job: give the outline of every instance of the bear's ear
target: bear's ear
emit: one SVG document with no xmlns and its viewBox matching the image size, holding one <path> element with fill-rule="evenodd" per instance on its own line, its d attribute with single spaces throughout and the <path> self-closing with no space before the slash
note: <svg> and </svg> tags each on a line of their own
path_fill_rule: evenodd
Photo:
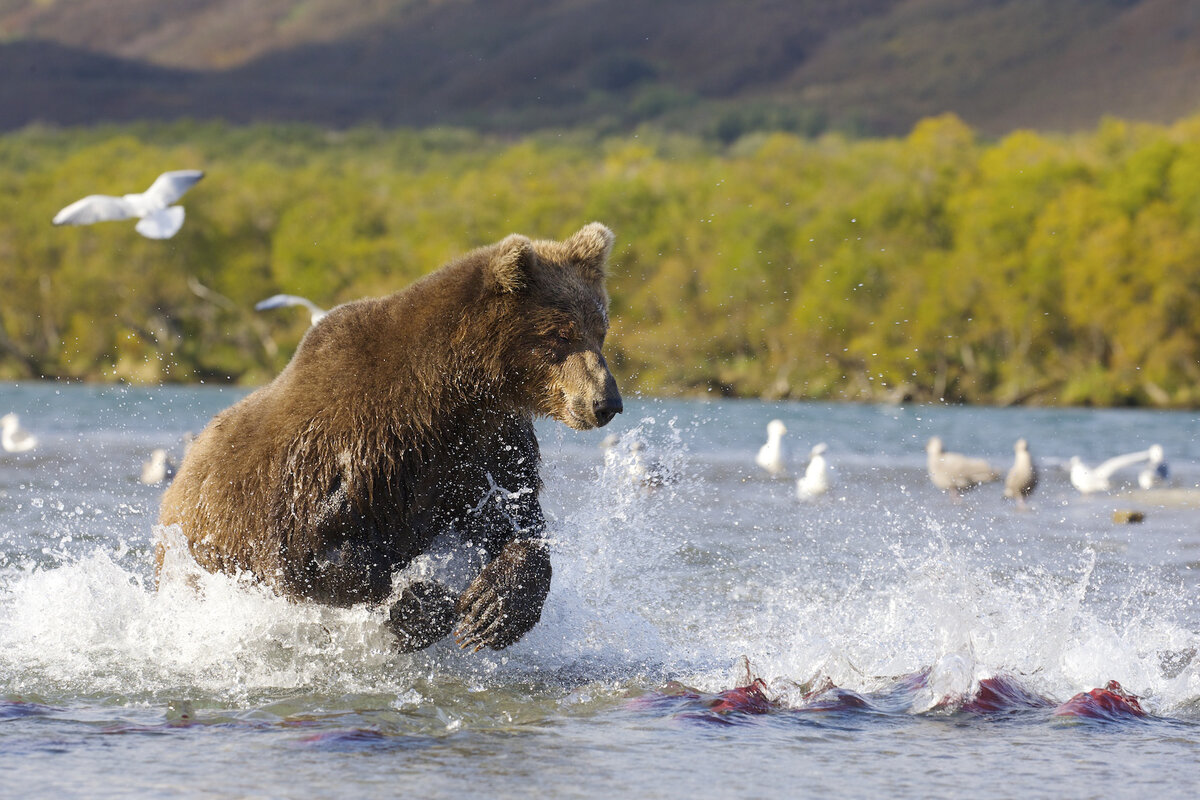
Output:
<svg viewBox="0 0 1200 800">
<path fill-rule="evenodd" d="M 519 234 L 511 234 L 498 244 L 495 255 L 490 266 L 491 277 L 502 292 L 517 292 L 526 286 L 533 267 L 535 255 L 531 240 Z"/>
<path fill-rule="evenodd" d="M 580 270 L 585 279 L 592 283 L 598 284 L 603 283 L 605 277 L 607 261 L 613 245 L 615 237 L 609 228 L 597 221 L 585 226 L 564 242 L 570 259 Z"/>
</svg>

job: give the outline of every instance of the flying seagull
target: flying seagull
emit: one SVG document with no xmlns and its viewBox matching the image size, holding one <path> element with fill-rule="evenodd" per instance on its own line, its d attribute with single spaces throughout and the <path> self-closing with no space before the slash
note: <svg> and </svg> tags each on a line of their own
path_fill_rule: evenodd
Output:
<svg viewBox="0 0 1200 800">
<path fill-rule="evenodd" d="M 311 312 L 311 324 L 314 325 L 322 319 L 328 312 L 306 298 L 300 296 L 284 294 L 276 294 L 256 304 L 254 308 L 258 311 L 291 306 L 304 306 Z"/>
<path fill-rule="evenodd" d="M 175 235 L 183 224 L 185 213 L 183 206 L 172 205 L 203 177 L 204 172 L 199 170 L 179 170 L 162 173 L 145 192 L 140 194 L 127 194 L 121 197 L 102 195 L 90 195 L 63 208 L 52 220 L 55 225 L 82 225 L 133 218 L 139 218 L 135 228 L 142 236 L 153 239 L 167 239 Z"/>
</svg>

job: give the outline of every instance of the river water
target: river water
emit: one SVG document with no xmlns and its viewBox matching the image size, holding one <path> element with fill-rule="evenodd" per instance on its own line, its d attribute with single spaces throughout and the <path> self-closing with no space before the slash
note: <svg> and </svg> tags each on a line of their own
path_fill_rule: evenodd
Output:
<svg viewBox="0 0 1200 800">
<path fill-rule="evenodd" d="M 465 654 L 448 641 L 413 655 L 394 654 L 378 608 L 333 609 L 289 603 L 254 585 L 177 562 L 156 590 L 151 553 L 160 488 L 138 482 L 141 463 L 155 446 L 181 453 L 183 439 L 244 392 L 206 387 L 147 389 L 29 384 L 0 386 L 0 412 L 16 411 L 41 441 L 33 452 L 0 455 L 0 795 L 7 797 L 291 797 L 496 796 L 781 797 L 842 795 L 908 797 L 1193 797 L 1200 785 L 1200 513 L 1200 416 L 1181 412 L 690 402 L 627 398 L 627 411 L 605 430 L 578 434 L 552 422 L 539 423 L 556 573 L 541 624 L 507 651 Z M 934 435 L 1007 471 L 1016 437 L 1027 437 L 1043 478 L 1027 509 L 1017 509 L 994 483 L 956 500 L 931 487 L 924 471 L 924 442 Z M 1092 463 L 1158 442 L 1172 468 L 1169 491 L 1129 492 L 1138 468 L 1120 473 L 1113 493 L 1083 497 L 1071 487 L 1064 466 L 1072 454 Z M 815 501 L 800 501 L 793 490 L 810 445 L 827 442 L 833 488 Z M 787 423 L 792 475 L 773 479 L 753 464 L 771 418 Z M 1107 713 L 1064 714 L 1072 698 L 1115 681 L 1138 700 Z M 666 484 L 648 486 L 627 468 L 634 456 L 665 471 Z M 1115 510 L 1143 511 L 1141 524 L 1116 524 Z M 611 431 L 622 437 L 606 458 L 600 440 Z M 984 704 L 998 685 L 1007 701 Z"/>
</svg>

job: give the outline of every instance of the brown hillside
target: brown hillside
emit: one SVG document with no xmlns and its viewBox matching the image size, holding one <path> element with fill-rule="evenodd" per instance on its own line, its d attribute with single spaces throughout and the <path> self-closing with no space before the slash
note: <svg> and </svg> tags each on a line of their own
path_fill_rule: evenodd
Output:
<svg viewBox="0 0 1200 800">
<path fill-rule="evenodd" d="M 1020 127 L 1066 130 L 1086 128 L 1107 114 L 1166 122 L 1200 109 L 1200 4 L 1191 0 L 1022 0 L 965 3 L 960 0 L 909 0 L 892 11 L 827 40 L 825 46 L 789 77 L 781 94 L 823 107 L 835 115 L 860 116 L 870 128 L 896 130 L 896 123 L 951 110 L 985 131 L 1000 133 Z"/>
<path fill-rule="evenodd" d="M 139 118 L 214 117 L 235 120 L 301 120 L 330 125 L 451 123 L 510 130 L 578 124 L 625 127 L 648 120 L 713 130 L 727 137 L 756 126 L 817 130 L 825 125 L 888 133 L 902 131 L 923 116 L 952 110 L 986 133 L 1001 133 L 1016 127 L 1071 129 L 1089 126 L 1106 114 L 1165 121 L 1200 109 L 1200 4 L 1192 0 L 685 0 L 373 0 L 349 4 L 326 0 L 56 0 L 0 0 L 0 75 L 0 126 L 13 127 L 35 120 L 65 123 Z"/>
</svg>

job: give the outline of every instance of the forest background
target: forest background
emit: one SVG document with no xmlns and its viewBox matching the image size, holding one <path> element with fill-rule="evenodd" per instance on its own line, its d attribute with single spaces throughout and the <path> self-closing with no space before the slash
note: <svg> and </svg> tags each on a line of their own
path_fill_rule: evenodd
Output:
<svg viewBox="0 0 1200 800">
<path fill-rule="evenodd" d="M 589 64 L 592 89 L 571 95 L 566 87 L 587 84 L 582 72 L 556 89 L 577 103 L 548 104 L 524 94 L 504 109 L 412 123 L 350 116 L 340 125 L 201 120 L 163 112 L 160 121 L 125 120 L 130 104 L 106 102 L 121 120 L 78 126 L 71 101 L 51 108 L 41 84 L 5 105 L 7 131 L 0 140 L 0 377 L 147 382 L 265 382 L 285 364 L 309 322 L 301 312 L 254 312 L 253 303 L 279 291 L 304 295 L 325 306 L 395 290 L 467 250 L 515 232 L 556 239 L 595 218 L 618 233 L 609 284 L 612 301 L 611 363 L 630 392 L 830 399 L 1196 407 L 1200 395 L 1200 117 L 1170 112 L 1198 105 L 1156 81 L 1133 86 L 1133 97 L 1174 100 L 1140 116 L 1183 120 L 1150 124 L 1088 114 L 998 67 L 966 76 L 977 81 L 1003 74 L 1052 117 L 1046 130 L 1022 129 L 1003 102 L 982 103 L 961 77 L 964 63 L 942 52 L 914 65 L 903 60 L 923 42 L 962 38 L 912 35 L 935 22 L 980 41 L 1026 42 L 1030 53 L 1071 53 L 1046 31 L 1081 30 L 1096 40 L 1130 43 L 1129 20 L 1169 7 L 1200 25 L 1200 15 L 1176 0 L 1072 2 L 924 0 L 864 0 L 776 58 L 798 60 L 790 79 L 801 94 L 759 94 L 672 85 L 668 61 L 625 48 Z M 203 168 L 208 174 L 184 199 L 188 222 L 171 241 L 144 241 L 127 222 L 64 230 L 48 223 L 58 209 L 86 194 L 141 191 L 164 169 Z M 180 80 L 211 99 L 213 74 L 235 87 L 229 71 L 144 75 L 123 62 L 98 71 L 92 55 L 57 53 L 37 75 L 61 75 L 84 97 L 95 74 L 114 92 L 128 85 L 162 99 L 166 81 Z M 90 0 L 46 5 L 0 0 L 0 28 L 19 18 L 54 39 L 53 13 L 75 22 Z M 467 0 L 380 3 L 401 17 L 478 7 Z M 114 43 L 156 42 L 163 52 L 199 59 L 200 45 L 112 34 Z M 860 62 L 847 47 L 874 54 L 874 84 L 828 65 Z M 123 0 L 106 20 L 145 20 L 137 0 Z M 47 46 L 5 40 L 0 64 Z M 738 88 L 737 63 L 726 57 L 714 82 Z M 795 76 L 842 76 L 834 93 Z M 744 13 L 769 28 L 794 17 L 759 13 Z M 1158 50 L 1195 42 L 1175 29 Z M 547 3 L 563 14 L 603 3 Z M 961 107 L 972 122 L 928 110 Z M 857 105 L 822 105 L 821 97 L 853 98 Z M 491 66 L 527 63 L 498 52 Z M 312 47 L 297 61 L 316 73 Z M 977 57 L 1009 58 L 998 44 Z M 252 63 L 279 69 L 286 56 Z M 264 3 L 282 14 L 297 3 Z M 909 92 L 883 78 L 899 74 Z M 570 121 L 544 111 L 570 109 Z M 0 86 L 9 102 L 18 85 Z"/>
</svg>

